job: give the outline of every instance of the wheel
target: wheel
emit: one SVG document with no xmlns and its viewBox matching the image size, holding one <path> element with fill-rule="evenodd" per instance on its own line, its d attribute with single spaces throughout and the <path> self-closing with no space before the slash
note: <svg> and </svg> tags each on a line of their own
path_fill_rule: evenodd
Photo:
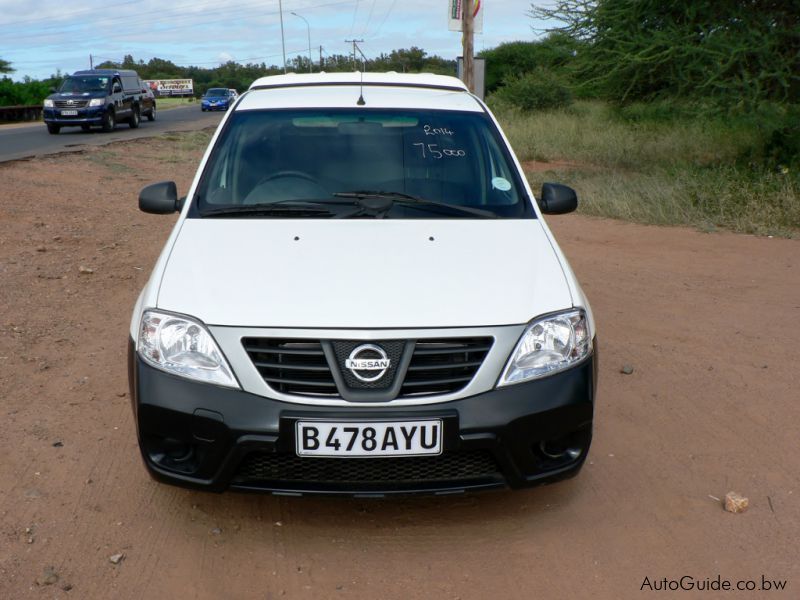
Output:
<svg viewBox="0 0 800 600">
<path fill-rule="evenodd" d="M 156 107 L 155 103 L 154 103 L 151 110 L 147 115 L 147 116 L 148 121 L 152 121 L 151 122 L 156 120 Z"/>
<path fill-rule="evenodd" d="M 129 125 L 131 129 L 135 129 L 139 127 L 140 121 L 140 114 L 138 106 L 134 106 L 132 110 L 132 115 L 129 119 Z"/>
<path fill-rule="evenodd" d="M 54 135 L 59 133 L 60 131 L 60 126 L 55 124 L 52 124 L 48 123 L 47 125 L 47 129 L 49 133 Z"/>
<path fill-rule="evenodd" d="M 204 112 L 206 111 L 206 109 L 201 107 L 201 111 Z"/>
<path fill-rule="evenodd" d="M 102 130 L 105 132 L 109 132 L 113 131 L 116 125 L 116 121 L 115 116 L 113 109 L 108 109 L 103 119 L 102 126 Z"/>
<path fill-rule="evenodd" d="M 81 125 L 81 129 L 85 132 L 91 131 L 90 130 L 90 126 L 86 124 L 82 124 L 84 125 Z"/>
</svg>

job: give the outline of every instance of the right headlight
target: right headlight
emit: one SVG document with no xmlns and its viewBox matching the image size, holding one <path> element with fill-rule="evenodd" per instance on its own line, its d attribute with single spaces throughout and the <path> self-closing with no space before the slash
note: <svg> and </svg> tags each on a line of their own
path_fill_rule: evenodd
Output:
<svg viewBox="0 0 800 600">
<path fill-rule="evenodd" d="M 54 106 L 54 102 L 52 99 L 46 98 L 43 102 L 43 106 L 46 108 L 53 108 Z"/>
<path fill-rule="evenodd" d="M 142 358 L 153 366 L 164 371 L 192 379 L 228 387 L 240 388 L 225 358 L 211 335 L 203 324 L 191 317 L 152 310 L 146 310 L 142 316 L 137 344 L 137 351 Z"/>
<path fill-rule="evenodd" d="M 567 369 L 590 355 L 592 351 L 592 342 L 587 318 L 584 310 L 576 309 L 565 312 L 538 318 L 527 327 L 511 356 L 498 383 L 498 387 L 522 382 L 552 374 Z"/>
</svg>

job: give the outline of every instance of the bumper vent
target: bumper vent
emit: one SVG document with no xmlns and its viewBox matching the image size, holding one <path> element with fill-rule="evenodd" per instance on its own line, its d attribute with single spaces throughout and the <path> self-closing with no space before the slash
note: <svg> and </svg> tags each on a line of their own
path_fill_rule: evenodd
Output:
<svg viewBox="0 0 800 600">
<path fill-rule="evenodd" d="M 338 369 L 347 385 L 352 389 L 369 387 L 359 383 L 344 366 L 344 359 L 351 348 L 364 342 L 334 341 L 332 347 L 341 364 L 329 365 L 322 346 L 325 341 L 317 339 L 304 339 L 254 338 L 243 338 L 243 345 L 254 365 L 269 386 L 279 392 L 292 395 L 319 397 L 335 397 L 340 395 L 330 368 Z M 376 346 L 383 344 L 392 361 L 392 366 L 396 365 L 404 344 L 415 343 L 414 352 L 397 398 L 443 395 L 456 392 L 466 387 L 476 374 L 492 346 L 493 337 L 464 337 L 459 338 L 429 338 L 412 341 L 375 341 Z M 394 376 L 393 372 L 377 382 L 376 389 L 387 387 Z"/>
<path fill-rule="evenodd" d="M 330 489 L 367 489 L 371 487 L 409 487 L 409 484 L 447 487 L 466 484 L 476 484 L 502 480 L 497 463 L 489 451 L 483 450 L 447 452 L 438 456 L 413 457 L 353 458 L 302 458 L 292 454 L 275 454 L 264 452 L 252 452 L 244 458 L 233 481 L 233 485 L 278 488 L 283 487 L 312 489 L 318 485 Z"/>
</svg>

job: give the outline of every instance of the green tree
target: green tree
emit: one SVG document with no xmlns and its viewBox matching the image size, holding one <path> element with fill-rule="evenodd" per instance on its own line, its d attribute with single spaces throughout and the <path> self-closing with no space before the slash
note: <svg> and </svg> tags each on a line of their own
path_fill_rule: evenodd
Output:
<svg viewBox="0 0 800 600">
<path fill-rule="evenodd" d="M 15 70 L 11 67 L 11 63 L 7 61 L 0 58 L 0 74 L 13 72 Z"/>
<path fill-rule="evenodd" d="M 530 17 L 560 21 L 562 26 L 557 29 L 587 43 L 578 74 L 583 88 L 596 91 L 607 98 L 621 102 L 652 99 L 657 97 L 712 98 L 725 104 L 745 104 L 751 106 L 764 101 L 793 102 L 800 100 L 800 9 L 796 0 L 621 0 L 560 0 L 553 8 L 538 8 L 531 4 Z"/>
</svg>

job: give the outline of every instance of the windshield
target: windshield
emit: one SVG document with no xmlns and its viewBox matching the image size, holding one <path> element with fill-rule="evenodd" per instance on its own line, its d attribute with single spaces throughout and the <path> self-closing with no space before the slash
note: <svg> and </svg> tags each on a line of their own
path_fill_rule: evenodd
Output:
<svg viewBox="0 0 800 600">
<path fill-rule="evenodd" d="M 229 93 L 227 89 L 216 88 L 212 88 L 206 92 L 206 96 L 222 97 L 227 96 Z"/>
<path fill-rule="evenodd" d="M 536 218 L 504 145 L 492 121 L 484 113 L 444 111 L 356 109 L 238 111 L 231 116 L 210 157 L 198 187 L 190 217 L 220 215 L 226 207 L 241 215 L 251 206 L 257 218 L 276 218 L 288 211 L 264 210 L 265 205 L 310 202 L 340 216 L 343 210 L 353 215 L 352 204 L 374 201 L 381 209 L 355 211 L 356 216 L 380 213 L 381 218 L 475 218 L 479 215 L 506 218 Z M 323 218 L 305 209 L 299 218 Z M 464 209 L 442 209 L 443 203 Z"/>
<path fill-rule="evenodd" d="M 86 76 L 72 76 L 66 78 L 59 89 L 60 93 L 77 93 L 103 91 L 107 91 L 110 77 Z"/>
</svg>

